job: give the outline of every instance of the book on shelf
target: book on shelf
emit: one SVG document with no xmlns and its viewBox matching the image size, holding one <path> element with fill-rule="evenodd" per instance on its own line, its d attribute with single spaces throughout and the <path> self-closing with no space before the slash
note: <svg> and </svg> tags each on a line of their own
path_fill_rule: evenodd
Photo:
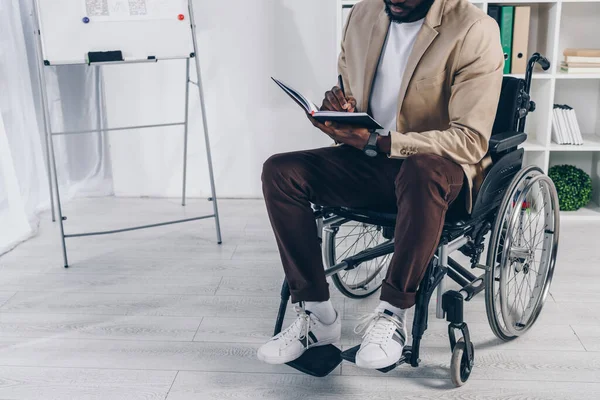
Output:
<svg viewBox="0 0 600 400">
<path fill-rule="evenodd" d="M 592 64 L 596 64 L 600 63 L 600 57 L 590 57 L 570 56 L 565 56 L 565 62 L 568 63 L 579 63 Z"/>
<path fill-rule="evenodd" d="M 566 57 L 576 57 L 591 58 L 595 58 L 600 57 L 600 49 L 593 49 L 573 48 L 568 48 L 563 51 L 563 55 Z"/>
<path fill-rule="evenodd" d="M 516 6 L 514 9 L 514 23 L 512 49 L 511 73 L 516 74 L 525 74 L 527 68 L 528 54 L 529 29 L 531 10 L 531 6 Z"/>
<path fill-rule="evenodd" d="M 563 63 L 561 63 L 561 72 L 570 73 L 600 73 L 600 49 L 582 49 L 566 48 L 563 53 L 565 59 Z"/>
<path fill-rule="evenodd" d="M 488 15 L 492 18 L 497 22 L 499 26 L 501 26 L 500 9 L 501 7 L 497 5 L 489 5 L 488 8 Z"/>
<path fill-rule="evenodd" d="M 502 6 L 500 10 L 500 30 L 501 42 L 504 53 L 505 62 L 504 69 L 504 74 L 511 74 L 512 56 L 513 34 L 514 12 L 515 6 Z"/>
<path fill-rule="evenodd" d="M 504 74 L 525 74 L 527 66 L 528 56 L 529 32 L 531 13 L 531 6 L 510 6 L 490 5 L 488 8 L 488 15 L 498 23 L 500 30 L 501 45 L 503 49 L 505 61 L 504 68 Z"/>
<path fill-rule="evenodd" d="M 580 64 L 576 64 L 579 66 L 575 66 L 571 64 L 565 63 L 561 63 L 561 72 L 570 73 L 600 73 L 600 64 L 590 64 L 586 66 Z"/>
<path fill-rule="evenodd" d="M 553 139 L 557 144 L 566 145 L 583 145 L 583 139 L 576 115 L 575 111 L 572 107 L 565 105 L 555 104 L 553 108 L 552 123 L 552 133 Z"/>
</svg>

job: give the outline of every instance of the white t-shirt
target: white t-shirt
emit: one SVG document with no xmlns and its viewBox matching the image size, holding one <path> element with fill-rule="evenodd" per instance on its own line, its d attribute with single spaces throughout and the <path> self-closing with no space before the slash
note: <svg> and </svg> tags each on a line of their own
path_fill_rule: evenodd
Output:
<svg viewBox="0 0 600 400">
<path fill-rule="evenodd" d="M 377 132 L 382 135 L 388 135 L 389 131 L 396 131 L 399 95 L 401 84 L 408 60 L 414 46 L 418 33 L 424 23 L 424 19 L 408 23 L 391 23 L 374 80 L 370 106 L 374 118 L 385 128 Z"/>
</svg>

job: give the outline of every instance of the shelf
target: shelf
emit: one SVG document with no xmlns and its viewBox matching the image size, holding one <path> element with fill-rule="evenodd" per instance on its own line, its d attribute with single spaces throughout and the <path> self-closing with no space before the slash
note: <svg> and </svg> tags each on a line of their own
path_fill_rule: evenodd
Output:
<svg viewBox="0 0 600 400">
<path fill-rule="evenodd" d="M 545 151 L 546 149 L 546 147 L 545 146 L 538 143 L 532 142 L 526 142 L 523 144 L 523 148 L 527 151 Z"/>
<path fill-rule="evenodd" d="M 584 145 L 560 145 L 555 143 L 551 143 L 550 148 L 551 151 L 558 151 L 571 152 L 578 151 L 582 152 L 587 151 L 600 151 L 600 137 L 595 135 L 583 135 Z"/>
<path fill-rule="evenodd" d="M 494 1 L 474 0 L 470 0 L 471 3 L 478 4 L 525 4 L 548 3 L 579 3 L 599 3 L 600 0 L 502 0 Z M 361 0 L 341 0 L 342 6 L 353 6 Z"/>
<path fill-rule="evenodd" d="M 600 79 L 600 73 L 567 73 L 559 72 L 555 74 L 556 79 Z"/>
<path fill-rule="evenodd" d="M 553 74 L 549 73 L 545 73 L 541 72 L 537 73 L 533 72 L 532 79 L 551 79 Z M 523 79 L 525 79 L 525 74 L 506 74 L 503 76 L 509 77 L 513 77 Z"/>
<path fill-rule="evenodd" d="M 532 4 L 545 3 L 549 3 L 553 4 L 559 2 L 555 0 L 534 0 L 522 1 L 516 0 L 518 1 L 510 0 L 500 0 L 498 1 L 489 1 L 485 3 L 492 4 Z"/>
<path fill-rule="evenodd" d="M 580 209 L 576 211 L 561 211 L 560 216 L 561 221 L 600 221 L 600 207 L 594 203 L 590 203 L 589 205 Z"/>
</svg>

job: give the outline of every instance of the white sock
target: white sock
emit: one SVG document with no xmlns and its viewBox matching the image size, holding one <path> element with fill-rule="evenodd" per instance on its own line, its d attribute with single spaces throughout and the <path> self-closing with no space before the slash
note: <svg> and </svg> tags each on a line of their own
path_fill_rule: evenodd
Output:
<svg viewBox="0 0 600 400">
<path fill-rule="evenodd" d="M 391 312 L 402 321 L 406 321 L 406 316 L 408 309 L 402 309 L 394 306 L 387 302 L 383 301 L 382 300 L 378 306 L 377 305 L 376 311 L 381 312 L 385 310 L 387 310 Z"/>
<path fill-rule="evenodd" d="M 325 324 L 328 325 L 332 324 L 337 319 L 337 313 L 334 308 L 330 300 L 322 302 L 305 302 L 305 309 L 316 315 L 317 318 Z"/>
</svg>

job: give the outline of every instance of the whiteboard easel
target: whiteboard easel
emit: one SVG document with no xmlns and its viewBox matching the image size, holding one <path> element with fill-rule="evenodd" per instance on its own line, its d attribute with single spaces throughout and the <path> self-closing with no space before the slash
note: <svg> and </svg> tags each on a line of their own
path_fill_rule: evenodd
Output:
<svg viewBox="0 0 600 400">
<path fill-rule="evenodd" d="M 192 0 L 143 0 L 131 4 L 149 4 L 146 16 L 123 16 L 114 18 L 101 15 L 103 11 L 91 10 L 98 13 L 88 17 L 91 3 L 108 4 L 127 3 L 127 0 L 33 0 L 33 7 L 38 71 L 42 100 L 52 217 L 55 222 L 55 197 L 59 220 L 65 269 L 69 267 L 66 245 L 66 239 L 71 238 L 113 234 L 205 219 L 215 218 L 218 245 L 222 243 L 218 208 L 200 65 Z M 211 189 L 214 214 L 191 218 L 107 231 L 65 234 L 64 223 L 56 165 L 53 136 L 71 135 L 175 126 L 184 126 L 184 136 L 182 206 L 186 205 L 189 111 L 190 84 L 197 87 L 200 100 Z M 44 68 L 48 66 L 74 64 L 101 69 L 101 65 L 145 62 L 154 63 L 161 60 L 186 60 L 186 92 L 184 121 L 171 123 L 63 132 L 52 132 Z M 89 61 L 110 53 L 112 58 L 116 50 L 123 56 L 118 59 L 98 62 Z M 195 61 L 197 80 L 193 82 L 190 77 L 191 59 Z M 150 4 L 165 8 L 159 12 L 150 10 Z"/>
</svg>

